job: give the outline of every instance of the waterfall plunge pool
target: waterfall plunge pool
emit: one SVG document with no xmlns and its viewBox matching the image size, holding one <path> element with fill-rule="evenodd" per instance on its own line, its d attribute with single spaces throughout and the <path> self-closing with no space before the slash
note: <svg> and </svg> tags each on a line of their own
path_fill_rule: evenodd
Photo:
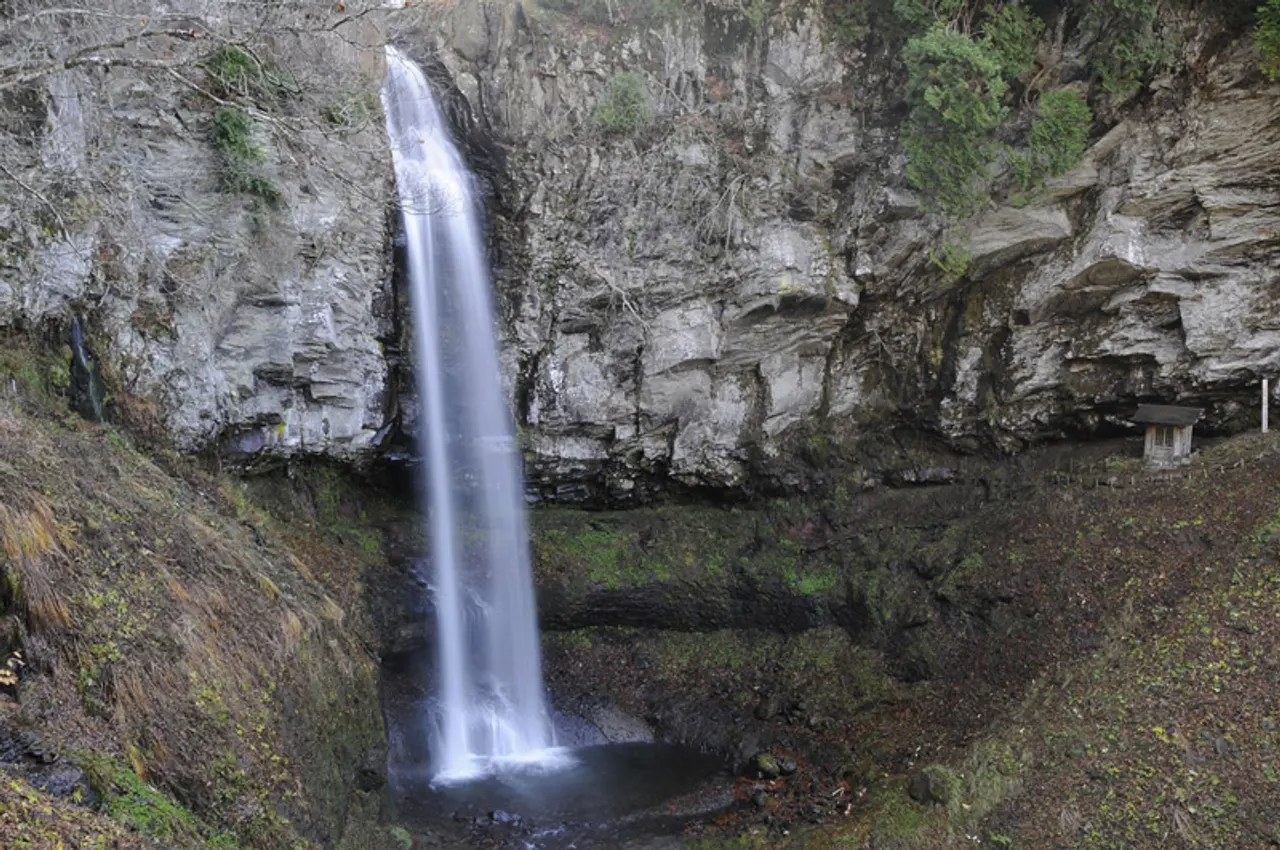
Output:
<svg viewBox="0 0 1280 850">
<path fill-rule="evenodd" d="M 473 845 L 554 850 L 561 848 L 616 848 L 680 833 L 691 818 L 725 808 L 732 801 L 732 780 L 720 758 L 670 744 L 624 743 L 572 748 L 551 764 L 536 762 L 502 764 L 486 775 L 469 781 L 441 783 L 429 770 L 399 772 L 391 778 L 398 821 L 414 830 L 437 831 L 442 826 L 469 831 Z"/>
<path fill-rule="evenodd" d="M 518 848 L 522 850 L 565 850 L 570 847 L 618 850 L 681 834 L 696 819 L 732 806 L 737 783 L 724 758 L 686 747 L 636 741 L 610 743 L 593 721 L 571 709 L 551 711 L 555 740 L 565 746 L 515 759 L 492 759 L 476 765 L 479 775 L 459 781 L 439 774 L 432 751 L 437 739 L 428 719 L 436 712 L 437 651 L 426 641 L 409 652 L 385 660 L 381 675 L 382 700 L 389 745 L 387 780 L 394 813 L 391 820 L 417 834 L 436 836 L 444 843 L 424 846 Z M 645 734 L 644 725 L 636 721 L 637 734 Z M 420 624 L 424 638 L 433 631 Z"/>
</svg>

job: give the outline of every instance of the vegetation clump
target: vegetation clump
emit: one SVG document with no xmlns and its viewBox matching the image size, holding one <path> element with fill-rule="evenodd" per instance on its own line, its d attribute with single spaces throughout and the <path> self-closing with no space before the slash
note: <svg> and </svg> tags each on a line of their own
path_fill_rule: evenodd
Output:
<svg viewBox="0 0 1280 850">
<path fill-rule="evenodd" d="M 1008 112 L 1001 102 L 1007 87 L 1000 60 L 990 49 L 945 22 L 938 21 L 922 36 L 909 41 L 904 57 L 908 72 L 907 99 L 912 109 L 904 142 L 910 158 L 906 176 L 939 210 L 957 217 L 970 213 L 986 198 L 986 192 L 977 179 L 995 154 L 994 132 L 1003 122 Z"/>
<path fill-rule="evenodd" d="M 220 156 L 220 175 L 224 191 L 247 194 L 272 206 L 281 200 L 281 192 L 272 181 L 260 174 L 256 167 L 265 159 L 265 153 L 253 137 L 254 121 L 244 110 L 234 106 L 227 106 L 217 109 L 212 118 L 209 133 L 210 142 Z"/>
<path fill-rule="evenodd" d="M 204 66 L 219 94 L 225 97 L 260 98 L 267 97 L 279 99 L 299 94 L 297 83 L 291 76 L 264 63 L 254 55 L 242 48 L 234 45 L 222 45 L 205 61 Z"/>
<path fill-rule="evenodd" d="M 648 97 L 643 77 L 635 72 L 623 72 L 614 76 L 610 81 L 603 100 L 596 113 L 596 120 L 606 131 L 616 134 L 631 134 L 648 123 L 650 116 Z"/>
<path fill-rule="evenodd" d="M 876 3 L 850 3 L 843 0 L 827 0 L 822 10 L 830 32 L 837 43 L 851 47 L 861 44 L 872 30 L 888 33 L 893 30 L 892 24 L 897 24 L 897 18 L 892 14 L 877 14 Z"/>
<path fill-rule="evenodd" d="M 1253 31 L 1254 42 L 1262 57 L 1261 69 L 1271 82 L 1280 81 L 1280 0 L 1269 0 L 1257 9 L 1257 22 Z"/>
<path fill-rule="evenodd" d="M 255 122 L 247 110 L 239 106 L 225 103 L 213 113 L 208 139 L 220 156 L 219 172 L 224 192 L 249 195 L 258 204 L 276 205 L 283 199 L 279 187 L 260 173 L 258 167 L 266 158 L 266 153 L 254 139 Z M 234 45 L 222 45 L 206 59 L 203 66 L 211 80 L 213 88 L 223 100 L 250 101 L 280 100 L 298 95 L 298 87 L 290 75 L 276 70 L 245 49 Z"/>
<path fill-rule="evenodd" d="M 910 112 L 903 141 L 909 156 L 907 178 L 933 208 L 958 219 L 975 211 L 989 196 L 984 172 L 998 152 L 995 136 L 1010 113 L 1003 100 L 1011 84 L 1034 68 L 1037 42 L 1044 30 L 1044 22 L 1025 7 L 1009 3 L 988 4 L 981 10 L 959 0 L 894 0 L 894 11 L 899 21 L 918 33 L 907 41 L 903 54 L 908 74 L 906 97 Z"/>
<path fill-rule="evenodd" d="M 1020 184 L 1025 191 L 1048 177 L 1059 176 L 1074 167 L 1081 159 L 1087 146 L 1087 138 L 1093 116 L 1091 111 L 1081 96 L 1069 90 L 1046 92 L 1040 99 L 1030 133 L 1030 152 L 1028 156 L 1015 158 L 1013 164 Z"/>
<path fill-rule="evenodd" d="M 998 8 L 984 24 L 982 40 L 985 47 L 996 59 L 1000 66 L 1000 72 L 1007 79 L 1017 78 L 1031 70 L 1035 64 L 1037 42 L 1044 30 L 1044 21 L 1033 14 L 1024 6 L 1005 5 Z"/>
<path fill-rule="evenodd" d="M 1036 66 L 1039 42 L 1046 24 L 1025 5 L 1008 2 L 976 5 L 956 0 L 894 0 L 894 12 L 900 22 L 918 33 L 907 41 L 902 57 L 907 69 L 906 101 L 911 110 L 903 132 L 903 145 L 909 157 L 905 176 L 929 207 L 954 221 L 971 215 L 988 201 L 992 180 L 988 172 L 1004 147 L 996 137 L 1005 128 L 1010 112 L 1007 96 L 1013 86 L 1026 79 Z M 1066 90 L 1048 93 L 1040 99 L 1028 141 L 1029 153 L 1009 153 L 1014 176 L 1023 191 L 1076 165 L 1085 150 L 1093 116 L 1081 95 Z M 962 244 L 946 241 L 929 252 L 929 261 L 949 283 L 965 277 L 970 254 Z"/>
<path fill-rule="evenodd" d="M 968 269 L 968 265 L 972 257 L 972 252 L 965 246 L 952 242 L 947 242 L 936 249 L 932 248 L 928 249 L 928 257 L 931 264 L 942 273 L 946 282 L 954 282 L 963 278 Z"/>
<path fill-rule="evenodd" d="M 240 845 L 229 833 L 214 831 L 201 822 L 190 812 L 144 781 L 127 765 L 103 756 L 84 755 L 82 763 L 91 786 L 103 798 L 103 809 L 109 818 L 150 838 L 181 847 L 204 847 L 232 850 Z"/>
<path fill-rule="evenodd" d="M 1122 95 L 1132 92 L 1152 73 L 1167 63 L 1172 55 L 1171 45 L 1158 28 L 1158 6 L 1155 0 L 1100 0 L 1088 5 L 1085 20 L 1095 39 L 1092 51 L 1094 73 L 1104 89 L 1111 94 Z"/>
</svg>

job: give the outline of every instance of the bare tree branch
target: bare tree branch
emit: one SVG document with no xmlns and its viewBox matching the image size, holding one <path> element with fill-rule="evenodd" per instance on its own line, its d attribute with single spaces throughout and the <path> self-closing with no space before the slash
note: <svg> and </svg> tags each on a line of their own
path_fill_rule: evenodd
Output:
<svg viewBox="0 0 1280 850">
<path fill-rule="evenodd" d="M 61 237 L 65 238 L 69 235 L 69 231 L 64 220 L 56 206 L 53 205 L 45 195 L 24 181 L 0 162 L 0 172 L 2 172 L 19 187 L 39 201 L 48 209 L 58 223 Z"/>
<path fill-rule="evenodd" d="M 144 39 L 155 37 L 169 37 L 184 40 L 194 40 L 198 37 L 194 29 L 168 30 L 150 30 L 114 42 L 92 45 L 62 59 L 39 63 L 29 61 L 6 67 L 0 67 L 0 91 L 16 88 L 48 75 L 80 66 L 92 66 L 103 67 L 124 66 L 142 68 L 166 69 L 192 63 L 190 57 L 163 60 L 126 56 L 101 56 L 102 51 L 123 49 Z"/>
</svg>

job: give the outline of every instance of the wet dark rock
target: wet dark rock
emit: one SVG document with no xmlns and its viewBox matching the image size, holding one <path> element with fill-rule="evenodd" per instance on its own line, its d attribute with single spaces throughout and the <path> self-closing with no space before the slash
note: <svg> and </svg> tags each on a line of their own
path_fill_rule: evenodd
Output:
<svg viewBox="0 0 1280 850">
<path fill-rule="evenodd" d="M 725 586 L 711 586 L 699 579 L 677 579 L 631 587 L 604 588 L 593 586 L 538 585 L 537 601 L 540 623 L 544 629 L 558 631 L 603 626 L 623 626 L 685 630 L 705 630 L 723 628 L 766 628 L 792 633 L 828 624 L 831 620 L 830 610 L 821 597 L 799 594 L 788 584 L 736 578 Z"/>
<path fill-rule="evenodd" d="M 67 762 L 33 768 L 26 774 L 27 781 L 35 788 L 56 797 L 69 799 L 91 807 L 96 806 L 100 800 L 100 796 L 92 789 L 85 771 L 78 766 Z"/>
<path fill-rule="evenodd" d="M 768 794 L 762 789 L 756 791 L 751 798 L 752 803 L 756 809 L 763 809 L 767 807 L 769 802 Z"/>
<path fill-rule="evenodd" d="M 518 825 L 521 821 L 520 816 L 512 813 L 501 810 L 494 810 L 489 815 L 489 819 L 491 823 L 501 825 Z"/>
<path fill-rule="evenodd" d="M 794 759 L 786 758 L 779 760 L 778 764 L 781 776 L 791 776 L 797 771 L 797 765 Z"/>
<path fill-rule="evenodd" d="M 386 754 L 382 747 L 369 752 L 366 756 L 364 761 L 356 770 L 356 786 L 360 791 L 367 792 L 375 791 L 385 786 L 387 780 L 386 775 Z"/>
<path fill-rule="evenodd" d="M 823 748 L 813 754 L 813 762 L 816 767 L 827 774 L 838 777 L 846 770 L 851 760 L 850 752 L 842 746 L 834 744 Z"/>
<path fill-rule="evenodd" d="M 784 716 L 788 723 L 800 723 L 805 721 L 808 716 L 808 706 L 805 701 L 800 700 L 791 703 L 784 711 Z"/>
<path fill-rule="evenodd" d="M 34 760 L 44 764 L 54 763 L 60 756 L 60 746 L 55 742 L 49 741 L 34 731 L 25 731 L 18 734 L 16 739 L 24 754 Z"/>
<path fill-rule="evenodd" d="M 734 764 L 741 764 L 748 763 L 756 753 L 761 750 L 761 741 L 759 735 L 751 731 L 744 731 L 737 739 L 732 741 L 729 751 Z"/>
<path fill-rule="evenodd" d="M 919 468 L 890 471 L 888 478 L 890 483 L 900 486 L 921 486 L 950 484 L 955 481 L 957 472 L 954 468 L 944 467 L 923 467 Z"/>
<path fill-rule="evenodd" d="M 908 788 L 908 792 L 911 798 L 918 802 L 927 803 L 934 801 L 932 794 L 932 785 L 928 776 L 922 771 L 918 771 L 910 776 Z"/>
<path fill-rule="evenodd" d="M 903 647 L 892 660 L 892 673 L 899 680 L 909 684 L 934 678 L 937 664 L 937 653 L 928 630 L 914 629 L 907 633 L 902 643 Z"/>
<path fill-rule="evenodd" d="M 913 773 L 909 780 L 908 791 L 910 796 L 919 803 L 945 805 L 952 801 L 960 790 L 960 778 L 955 772 L 941 765 L 931 765 Z"/>
<path fill-rule="evenodd" d="M 763 721 L 768 721 L 778 716 L 782 712 L 781 700 L 776 696 L 771 694 L 763 697 L 754 710 L 754 715 L 756 719 Z"/>
</svg>

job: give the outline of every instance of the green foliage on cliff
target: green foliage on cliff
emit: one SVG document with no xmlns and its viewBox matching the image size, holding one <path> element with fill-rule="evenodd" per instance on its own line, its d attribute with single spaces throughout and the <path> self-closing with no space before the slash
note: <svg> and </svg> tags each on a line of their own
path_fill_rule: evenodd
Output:
<svg viewBox="0 0 1280 850">
<path fill-rule="evenodd" d="M 947 242 L 937 249 L 929 248 L 928 257 L 931 264 L 941 272 L 946 282 L 951 283 L 959 280 L 964 277 L 972 256 L 971 252 L 964 246 L 955 243 Z"/>
<path fill-rule="evenodd" d="M 960 0 L 893 0 L 893 10 L 900 23 L 919 33 L 907 42 L 903 57 L 908 72 L 907 99 L 911 112 L 902 141 L 910 157 L 907 178 L 933 207 L 955 218 L 970 214 L 987 199 L 986 169 L 998 152 L 995 136 L 1010 112 L 1002 102 L 1010 84 L 1034 69 L 1039 39 L 1045 29 L 1044 21 L 1020 4 L 994 2 L 980 6 Z"/>
<path fill-rule="evenodd" d="M 823 8 L 824 14 L 829 30 L 836 41 L 847 46 L 854 46 L 861 43 L 870 30 L 874 11 L 869 3 L 850 3 L 845 0 L 827 0 Z"/>
<path fill-rule="evenodd" d="M 256 55 L 234 45 L 222 45 L 203 62 L 203 67 L 211 79 L 217 92 L 224 97 L 258 98 L 271 97 L 282 99 L 300 94 L 299 89 L 293 76 L 261 61 Z"/>
<path fill-rule="evenodd" d="M 983 24 L 982 41 L 999 63 L 1001 74 L 1007 79 L 1017 78 L 1034 67 L 1036 54 L 1036 44 L 1045 27 L 1044 21 L 1030 12 L 1026 7 L 1005 5 L 997 9 Z"/>
<path fill-rule="evenodd" d="M 213 115 L 209 131 L 209 141 L 220 155 L 220 175 L 224 190 L 228 192 L 247 194 L 258 200 L 274 205 L 281 200 L 281 194 L 277 186 L 257 171 L 257 165 L 265 160 L 265 153 L 253 138 L 254 121 L 242 108 L 228 106 L 219 108 Z"/>
<path fill-rule="evenodd" d="M 1095 40 L 1092 49 L 1092 70 L 1105 90 L 1113 94 L 1123 94 L 1133 91 L 1152 73 L 1168 63 L 1172 55 L 1172 42 L 1158 29 L 1158 5 L 1156 0 L 1098 0 L 1086 5 L 1085 25 L 1092 31 Z"/>
<path fill-rule="evenodd" d="M 1261 70 L 1273 82 L 1280 81 L 1280 0 L 1270 0 L 1257 8 L 1258 19 L 1253 32 L 1254 43 L 1262 55 Z"/>
<path fill-rule="evenodd" d="M 985 132 L 1000 126 L 1008 112 L 999 101 L 1008 87 L 1000 74 L 1001 66 L 991 53 L 968 36 L 945 25 L 936 24 L 923 37 L 911 40 L 904 55 L 909 72 L 907 96 L 913 107 L 913 119 L 924 125 L 966 132 Z"/>
<path fill-rule="evenodd" d="M 942 20 L 951 20 L 965 12 L 967 4 L 964 0 L 893 0 L 893 8 L 896 15 L 907 24 L 915 26 L 926 26 L 935 21 Z"/>
<path fill-rule="evenodd" d="M 994 155 L 994 131 L 1003 123 L 1008 111 L 1000 102 L 1008 87 L 1002 75 L 1002 63 L 992 50 L 944 22 L 937 22 L 922 36 L 910 40 L 903 56 L 908 70 L 907 98 L 912 110 L 903 141 L 910 157 L 907 169 L 908 180 L 938 208 L 951 215 L 959 216 L 970 213 L 987 195 L 978 177 Z"/>
<path fill-rule="evenodd" d="M 614 76 L 610 81 L 603 100 L 596 112 L 596 120 L 606 131 L 617 134 L 625 134 L 632 133 L 648 123 L 650 115 L 647 93 L 643 76 L 634 72 L 623 72 Z"/>
<path fill-rule="evenodd" d="M 214 112 L 210 134 L 210 140 L 213 146 L 229 158 L 244 163 L 254 163 L 263 159 L 263 153 L 253 138 L 253 122 L 246 112 L 236 107 L 222 107 Z"/>
<path fill-rule="evenodd" d="M 1088 106 L 1080 95 L 1068 90 L 1045 92 L 1037 106 L 1037 114 L 1033 120 L 1030 137 L 1031 156 L 1030 161 L 1032 172 L 1037 178 L 1061 175 L 1078 163 L 1086 148 L 1088 134 L 1093 116 Z"/>
</svg>

